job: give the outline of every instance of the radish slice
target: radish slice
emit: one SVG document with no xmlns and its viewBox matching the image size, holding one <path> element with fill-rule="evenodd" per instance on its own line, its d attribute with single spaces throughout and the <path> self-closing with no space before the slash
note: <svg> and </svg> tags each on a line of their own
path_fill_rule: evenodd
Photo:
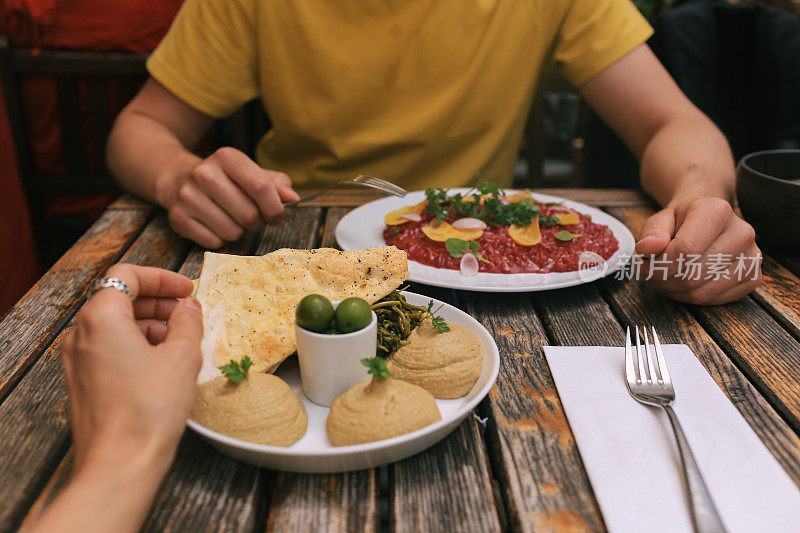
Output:
<svg viewBox="0 0 800 533">
<path fill-rule="evenodd" d="M 422 220 L 422 218 L 420 215 L 412 214 L 405 214 L 398 217 L 400 218 L 408 220 L 417 222 Z"/>
<path fill-rule="evenodd" d="M 460 271 L 462 275 L 470 277 L 475 276 L 478 272 L 479 267 L 477 257 L 472 253 L 467 251 L 462 257 L 460 263 Z"/>
<path fill-rule="evenodd" d="M 451 226 L 458 229 L 487 229 L 487 224 L 483 221 L 476 218 L 464 218 L 454 221 Z"/>
</svg>

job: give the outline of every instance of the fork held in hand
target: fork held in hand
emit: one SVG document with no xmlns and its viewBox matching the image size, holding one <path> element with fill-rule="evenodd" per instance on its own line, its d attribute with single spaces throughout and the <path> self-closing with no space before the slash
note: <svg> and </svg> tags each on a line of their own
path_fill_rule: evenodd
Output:
<svg viewBox="0 0 800 533">
<path fill-rule="evenodd" d="M 399 197 L 405 197 L 407 193 L 406 190 L 385 180 L 377 178 L 361 175 L 359 175 L 355 178 L 337 181 L 314 193 L 306 196 L 295 201 L 284 204 L 284 208 L 291 207 L 304 202 L 309 201 L 325 193 L 332 188 L 344 185 L 351 185 L 378 190 L 387 194 Z"/>
<path fill-rule="evenodd" d="M 684 474 L 683 478 L 691 505 L 691 513 L 694 529 L 699 533 L 722 532 L 726 531 L 722 523 L 679 422 L 671 406 L 675 398 L 675 393 L 655 328 L 652 328 L 653 341 L 652 350 L 648 341 L 647 330 L 643 326 L 644 349 L 640 342 L 638 325 L 635 330 L 636 350 L 632 348 L 629 326 L 626 331 L 625 358 L 625 367 L 627 387 L 634 399 L 646 405 L 662 407 L 666 412 L 676 437 Z"/>
</svg>

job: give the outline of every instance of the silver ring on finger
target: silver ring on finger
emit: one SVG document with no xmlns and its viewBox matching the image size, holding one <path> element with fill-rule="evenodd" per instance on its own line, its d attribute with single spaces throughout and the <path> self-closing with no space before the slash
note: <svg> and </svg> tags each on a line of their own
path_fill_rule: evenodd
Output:
<svg viewBox="0 0 800 533">
<path fill-rule="evenodd" d="M 97 280 L 92 284 L 87 292 L 86 297 L 87 300 L 91 298 L 96 292 L 106 288 L 111 288 L 119 291 L 126 295 L 128 298 L 133 299 L 133 296 L 127 283 L 123 280 L 119 278 L 109 277 L 104 277 L 104 278 Z"/>
</svg>

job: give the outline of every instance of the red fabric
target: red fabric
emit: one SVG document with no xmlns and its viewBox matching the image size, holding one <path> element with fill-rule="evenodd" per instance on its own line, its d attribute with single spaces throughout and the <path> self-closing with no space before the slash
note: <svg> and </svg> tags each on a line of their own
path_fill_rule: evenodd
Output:
<svg viewBox="0 0 800 533">
<path fill-rule="evenodd" d="M 6 0 L 0 7 L 0 19 L 4 33 L 8 35 L 14 45 L 19 47 L 69 49 L 100 51 L 124 51 L 148 53 L 154 49 L 169 27 L 183 0 Z"/>
<path fill-rule="evenodd" d="M 70 49 L 92 51 L 121 51 L 148 53 L 152 51 L 166 32 L 183 0 L 0 0 L 0 31 L 8 37 L 13 46 L 23 48 Z M 38 275 L 30 226 L 4 104 L 0 104 L 0 241 L 0 315 L 26 291 Z M 42 77 L 28 77 L 22 81 L 21 91 L 24 102 L 24 111 L 34 165 L 39 171 L 50 174 L 63 174 L 65 170 L 54 80 Z M 65 194 L 45 200 L 45 210 L 49 213 L 74 216 L 89 220 L 97 218 L 114 197 L 109 195 L 85 195 Z M 24 218 L 24 229 L 19 225 Z"/>
<path fill-rule="evenodd" d="M 25 196 L 21 184 L 11 136 L 11 132 L 4 106 L 0 106 L 0 161 L 2 165 L 0 172 L 0 317 L 35 283 L 39 276 L 39 267 L 36 255 L 31 225 Z M 2 101 L 2 87 L 0 87 L 0 101 Z"/>
<path fill-rule="evenodd" d="M 97 51 L 121 51 L 148 53 L 154 49 L 169 27 L 183 0 L 160 0 L 156 2 L 144 0 L 42 0 L 6 0 L 1 16 L 3 29 L 16 47 Z M 26 118 L 34 166 L 45 174 L 61 174 L 65 172 L 57 105 L 55 83 L 51 78 L 30 77 L 22 82 Z M 113 195 L 95 195 L 63 194 L 45 198 L 44 210 L 51 214 L 72 216 L 90 221 L 96 219 L 113 199 Z"/>
</svg>

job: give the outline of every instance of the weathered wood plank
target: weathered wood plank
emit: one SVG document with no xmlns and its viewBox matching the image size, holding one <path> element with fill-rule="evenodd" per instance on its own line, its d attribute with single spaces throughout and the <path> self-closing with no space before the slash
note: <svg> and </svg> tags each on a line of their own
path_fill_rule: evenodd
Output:
<svg viewBox="0 0 800 533">
<path fill-rule="evenodd" d="M 336 532 L 357 531 L 361 532 L 376 531 L 378 523 L 376 469 L 327 475 L 316 475 L 285 473 L 278 474 L 272 494 L 271 509 L 266 530 L 272 532 Z"/>
<path fill-rule="evenodd" d="M 762 266 L 763 282 L 752 294 L 753 298 L 757 301 L 780 323 L 798 339 L 800 339 L 800 280 L 797 276 L 770 257 L 765 256 Z"/>
<path fill-rule="evenodd" d="M 108 209 L 118 210 L 127 209 L 147 209 L 156 210 L 158 207 L 144 200 L 139 197 L 129 193 L 124 193 L 111 204 L 109 205 Z"/>
<path fill-rule="evenodd" d="M 14 531 L 28 507 L 34 500 L 68 447 L 67 405 L 59 354 L 61 342 L 66 332 L 74 323 L 74 316 L 68 327 L 62 331 L 0 406 L 0 440 L 4 444 L 0 450 L 0 497 L 4 503 L 0 508 L 0 532 Z"/>
<path fill-rule="evenodd" d="M 501 354 L 501 366 L 497 382 L 483 406 L 489 417 L 487 437 L 493 469 L 500 480 L 512 529 L 523 531 L 569 530 L 574 531 L 601 530 L 605 527 L 543 353 L 542 345 L 549 344 L 548 336 L 533 304 L 543 293 L 509 295 L 461 293 L 459 297 L 463 309 L 481 322 L 494 336 Z M 551 299 L 559 296 L 550 293 Z M 562 334 L 560 341 L 567 341 Z"/>
<path fill-rule="evenodd" d="M 432 447 L 416 455 L 391 465 L 390 470 L 393 474 L 391 488 L 393 513 L 391 522 L 393 530 L 402 532 L 427 531 L 431 532 L 442 531 L 500 531 L 500 525 L 493 494 L 492 485 L 487 456 L 476 421 L 471 415 L 449 436 Z"/>
<path fill-rule="evenodd" d="M 66 395 L 59 356 L 60 343 L 74 321 L 74 316 L 70 326 L 61 330 L 58 336 L 0 406 L 0 441 L 4 442 L 0 450 L 0 508 L 0 532 L 14 529 L 49 478 L 66 450 L 68 435 Z M 169 230 L 165 217 L 161 215 L 155 218 L 145 229 L 122 258 L 124 262 L 153 265 L 174 269 L 179 265 L 185 253 L 186 243 Z"/>
<path fill-rule="evenodd" d="M 0 402 L 4 398 L 55 337 L 81 304 L 86 290 L 90 283 L 116 261 L 123 252 L 143 229 L 150 217 L 149 209 L 123 212 L 106 212 L 73 246 L 0 321 Z"/>
<path fill-rule="evenodd" d="M 763 250 L 765 251 L 766 255 L 771 255 L 779 263 L 795 275 L 800 277 L 800 257 L 791 257 L 781 252 L 776 251 L 767 246 L 762 245 Z"/>
<path fill-rule="evenodd" d="M 542 188 L 534 191 L 562 197 L 599 207 L 644 206 L 650 206 L 654 205 L 653 201 L 642 192 L 637 190 L 621 189 L 586 189 L 582 188 L 578 189 L 566 188 Z"/>
<path fill-rule="evenodd" d="M 621 346 L 624 339 L 624 331 L 613 315 L 608 305 L 599 294 L 597 283 L 558 290 L 537 293 L 533 298 L 537 311 L 551 339 L 562 345 L 590 346 L 594 345 Z"/>
<path fill-rule="evenodd" d="M 265 495 L 272 476 L 270 472 L 233 460 L 215 451 L 191 431 L 187 430 L 178 449 L 176 460 L 157 493 L 151 512 L 142 527 L 142 531 L 255 531 L 262 521 L 265 510 Z"/>
<path fill-rule="evenodd" d="M 336 226 L 343 216 L 353 209 L 352 208 L 344 207 L 332 207 L 327 209 L 325 219 L 320 247 L 326 247 L 339 248 L 338 244 L 335 237 L 335 230 Z"/>
<path fill-rule="evenodd" d="M 692 312 L 711 336 L 786 420 L 795 432 L 800 432 L 800 343 L 785 330 L 763 309 L 749 297 L 738 302 L 716 307 L 691 307 Z"/>
<path fill-rule="evenodd" d="M 44 511 L 52 502 L 58 494 L 66 485 L 69 481 L 73 466 L 73 450 L 71 447 L 57 467 L 50 479 L 40 493 L 31 507 L 21 524 L 19 530 L 24 531 L 28 530 L 38 519 Z"/>
<path fill-rule="evenodd" d="M 316 243 L 320 241 L 322 208 L 317 207 L 299 207 L 286 210 L 282 224 L 278 226 L 268 226 L 263 229 L 258 238 L 255 254 L 260 255 L 282 248 L 289 248 L 310 249 L 315 247 Z"/>
</svg>

